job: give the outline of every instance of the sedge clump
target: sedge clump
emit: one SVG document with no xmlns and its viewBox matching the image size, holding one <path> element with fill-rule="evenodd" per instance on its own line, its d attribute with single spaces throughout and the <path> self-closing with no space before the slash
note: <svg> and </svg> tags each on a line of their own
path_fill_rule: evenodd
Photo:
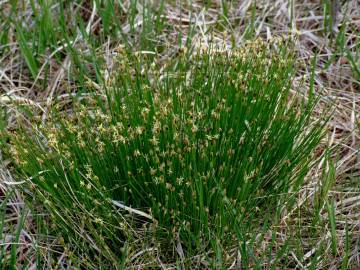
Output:
<svg viewBox="0 0 360 270">
<path fill-rule="evenodd" d="M 299 189 L 312 165 L 311 156 L 323 134 L 321 123 L 312 121 L 311 113 L 316 102 L 311 95 L 306 99 L 290 94 L 295 67 L 294 56 L 288 44 L 281 39 L 269 44 L 260 39 L 232 52 L 214 51 L 192 53 L 188 52 L 169 62 L 161 73 L 143 72 L 143 63 L 138 58 L 125 61 L 134 61 L 133 70 L 114 71 L 104 83 L 107 98 L 76 102 L 72 114 L 56 111 L 46 125 L 35 127 L 30 140 L 26 132 L 14 138 L 16 168 L 33 186 L 31 193 L 36 203 L 46 202 L 44 206 L 68 242 L 80 250 L 86 245 L 90 257 L 98 253 L 115 265 L 122 255 L 119 251 L 127 242 L 133 241 L 145 233 L 143 224 L 150 224 L 149 230 L 169 244 L 176 239 L 181 242 L 187 251 L 210 249 L 212 239 L 221 239 L 223 245 L 234 243 L 239 238 L 243 228 L 261 222 L 265 215 L 274 215 L 283 205 L 290 207 L 295 192 Z"/>
</svg>

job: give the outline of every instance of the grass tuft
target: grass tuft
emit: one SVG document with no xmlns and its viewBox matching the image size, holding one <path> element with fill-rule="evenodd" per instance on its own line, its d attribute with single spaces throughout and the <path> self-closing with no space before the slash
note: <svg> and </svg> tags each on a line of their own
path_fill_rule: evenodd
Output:
<svg viewBox="0 0 360 270">
<path fill-rule="evenodd" d="M 140 53 L 133 55 L 122 51 L 112 73 L 98 80 L 97 86 L 102 94 L 79 100 L 73 99 L 73 105 L 65 110 L 55 105 L 48 120 L 23 129 L 11 138 L 13 145 L 12 154 L 18 175 L 28 180 L 23 190 L 27 195 L 27 201 L 33 205 L 42 205 L 51 216 L 47 222 L 54 225 L 70 255 L 81 257 L 83 266 L 96 268 L 100 263 L 120 269 L 129 260 L 132 244 L 142 241 L 158 250 L 160 262 L 171 263 L 179 261 L 186 264 L 186 258 L 205 253 L 213 268 L 224 266 L 230 247 L 237 246 L 242 266 L 256 265 L 260 267 L 261 263 L 253 253 L 258 231 L 267 230 L 294 205 L 298 192 L 314 163 L 313 154 L 324 134 L 322 120 L 315 121 L 311 117 L 317 101 L 312 92 L 305 97 L 293 94 L 291 87 L 296 68 L 291 42 L 276 38 L 271 42 L 265 42 L 260 39 L 248 43 L 242 48 L 228 52 L 212 49 L 193 52 L 185 50 L 164 65 L 159 73 L 155 58 Z M 278 252 L 286 255 L 286 247 Z M 270 263 L 281 258 L 269 258 Z"/>
</svg>

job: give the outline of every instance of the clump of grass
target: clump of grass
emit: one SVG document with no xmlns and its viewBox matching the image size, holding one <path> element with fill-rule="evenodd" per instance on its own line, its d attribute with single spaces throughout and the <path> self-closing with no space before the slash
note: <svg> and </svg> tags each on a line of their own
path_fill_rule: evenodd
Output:
<svg viewBox="0 0 360 270">
<path fill-rule="evenodd" d="M 323 134 L 321 122 L 310 119 L 316 101 L 312 94 L 305 98 L 291 95 L 291 81 L 294 74 L 295 64 L 290 44 L 280 40 L 268 44 L 259 39 L 233 52 L 214 51 L 193 53 L 185 51 L 178 58 L 171 60 L 160 73 L 154 64 L 149 64 L 141 57 L 133 57 L 123 54 L 117 71 L 104 80 L 103 89 L 106 95 L 88 100 L 75 101 L 70 113 L 55 110 L 49 123 L 34 125 L 30 132 L 25 129 L 13 137 L 15 162 L 18 173 L 29 180 L 25 190 L 31 203 L 44 205 L 63 240 L 72 247 L 71 254 L 81 254 L 84 265 L 96 267 L 97 263 L 106 261 L 120 269 L 126 261 L 129 244 L 149 235 L 155 236 L 161 244 L 158 248 L 166 260 L 171 262 L 177 256 L 169 246 L 173 243 L 182 246 L 187 256 L 213 250 L 215 261 L 225 255 L 218 252 L 219 247 L 240 243 L 240 249 L 245 252 L 249 228 L 260 226 L 292 206 L 297 192 L 312 165 L 311 156 Z"/>
</svg>

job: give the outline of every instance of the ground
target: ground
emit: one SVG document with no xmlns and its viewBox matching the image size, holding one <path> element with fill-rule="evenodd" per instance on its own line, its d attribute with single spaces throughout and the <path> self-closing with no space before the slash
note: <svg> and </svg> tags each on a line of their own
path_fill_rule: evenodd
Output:
<svg viewBox="0 0 360 270">
<path fill-rule="evenodd" d="M 0 63 L 0 105 L 8 116 L 1 128 L 13 131 L 17 130 L 19 104 L 31 105 L 37 118 L 46 118 L 53 104 L 60 100 L 64 107 L 79 90 L 76 83 L 70 82 L 68 73 L 75 60 L 84 61 L 84 68 L 91 70 L 81 80 L 94 89 L 98 87 L 93 75 L 97 72 L 106 78 L 117 68 L 116 54 L 124 48 L 125 39 L 139 53 L 153 55 L 156 51 L 159 66 L 179 53 L 180 47 L 192 45 L 196 48 L 216 47 L 226 51 L 242 46 L 246 41 L 261 37 L 264 41 L 280 36 L 293 37 L 299 66 L 293 85 L 295 90 L 304 93 L 313 83 L 319 100 L 313 119 L 320 117 L 325 108 L 331 111 L 331 116 L 327 124 L 327 135 L 318 150 L 317 157 L 324 151 L 328 152 L 310 174 L 298 197 L 296 215 L 284 215 L 281 225 L 275 236 L 268 234 L 265 238 L 277 237 L 279 247 L 292 225 L 307 228 L 309 211 L 317 195 L 324 173 L 332 170 L 327 158 L 334 163 L 334 178 L 324 199 L 326 203 L 319 209 L 323 228 L 318 228 L 316 234 L 309 234 L 306 229 L 301 231 L 302 258 L 293 252 L 288 255 L 293 263 L 292 268 L 311 269 L 314 253 L 323 252 L 324 257 L 319 259 L 317 269 L 357 269 L 360 265 L 359 240 L 360 221 L 359 147 L 360 65 L 360 2 L 356 0 L 342 1 L 337 0 L 309 1 L 280 0 L 270 1 L 163 1 L 124 1 L 115 7 L 95 1 L 69 1 L 64 3 L 66 31 L 62 33 L 59 5 L 56 1 L 20 1 L 15 4 L 6 0 L 0 2 Z M 29 267 L 36 264 L 35 246 L 41 244 L 45 236 L 34 233 L 34 218 L 24 205 L 22 194 L 17 188 L 19 179 L 14 179 L 9 168 L 9 160 L 3 155 L 0 176 L 1 197 L 4 203 L 1 208 L 5 214 L 1 242 L 4 251 L 9 252 L 20 266 L 27 259 Z M 46 250 L 57 250 L 58 243 L 54 236 L 49 236 L 40 256 L 48 257 Z M 147 268 L 143 257 L 147 250 L 132 253 L 132 265 Z M 90 55 L 101 55 L 106 60 L 95 67 Z M 66 266 L 66 251 L 58 255 L 58 265 Z M 233 270 L 237 266 L 237 257 L 229 250 Z M 166 269 L 171 266 L 165 265 L 152 254 L 158 267 Z M 203 267 L 200 253 L 198 259 L 199 269 Z M 148 6 L 157 11 L 154 15 L 147 10 Z M 316 236 L 318 245 L 310 246 Z M 117 20 L 113 20 L 110 14 L 118 14 Z M 80 53 L 78 58 L 72 56 L 71 52 Z M 68 37 L 74 51 L 68 48 Z"/>
</svg>

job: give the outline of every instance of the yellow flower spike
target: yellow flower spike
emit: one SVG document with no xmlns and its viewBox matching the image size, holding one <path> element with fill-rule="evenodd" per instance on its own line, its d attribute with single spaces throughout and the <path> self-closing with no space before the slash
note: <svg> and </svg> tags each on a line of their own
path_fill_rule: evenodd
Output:
<svg viewBox="0 0 360 270">
<path fill-rule="evenodd" d="M 165 167 L 165 163 L 164 162 L 160 164 L 159 169 L 160 172 L 164 172 Z"/>
<path fill-rule="evenodd" d="M 153 177 L 156 173 L 156 169 L 155 169 L 151 167 L 150 168 L 150 173 Z"/>
<path fill-rule="evenodd" d="M 98 224 L 103 225 L 104 223 L 102 219 L 100 218 L 95 218 L 94 222 Z"/>
<path fill-rule="evenodd" d="M 137 135 L 141 135 L 143 132 L 143 130 L 144 128 L 140 126 L 137 126 L 135 130 L 135 131 Z"/>
<path fill-rule="evenodd" d="M 152 145 L 157 146 L 159 143 L 158 139 L 154 136 L 149 140 Z"/>
<path fill-rule="evenodd" d="M 137 149 L 135 150 L 133 155 L 136 157 L 139 157 L 141 154 L 139 150 Z"/>
</svg>

